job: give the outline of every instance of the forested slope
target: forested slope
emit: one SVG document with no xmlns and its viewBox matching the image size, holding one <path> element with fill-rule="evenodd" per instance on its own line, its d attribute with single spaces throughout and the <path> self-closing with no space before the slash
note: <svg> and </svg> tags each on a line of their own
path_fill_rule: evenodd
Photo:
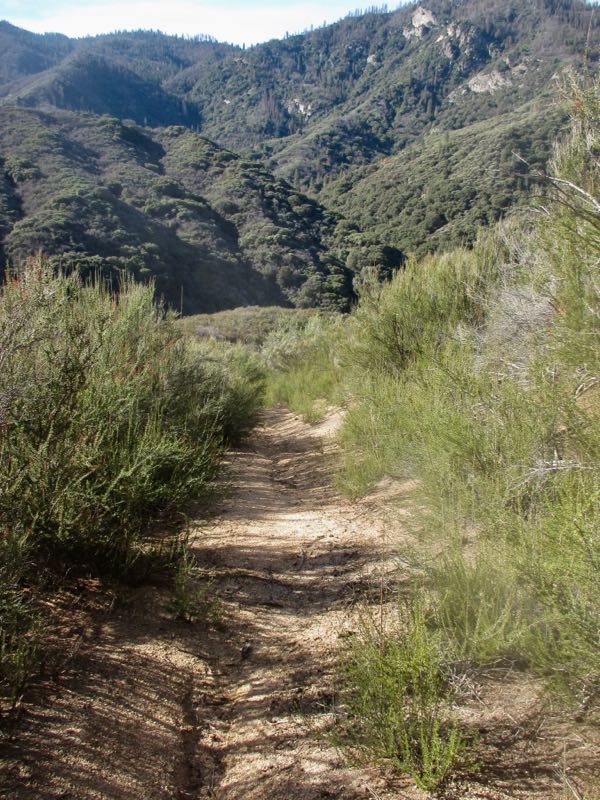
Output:
<svg viewBox="0 0 600 800">
<path fill-rule="evenodd" d="M 172 304 L 183 288 L 186 311 L 207 310 L 243 303 L 286 302 L 344 308 L 352 298 L 351 273 L 372 265 L 389 275 L 410 252 L 422 253 L 473 241 L 480 226 L 497 220 L 513 206 L 526 202 L 530 169 L 544 167 L 552 140 L 565 121 L 555 99 L 555 81 L 572 64 L 596 68 L 599 25 L 589 4 L 578 0 L 514 0 L 501 4 L 487 0 L 432 0 L 427 3 L 353 14 L 333 25 L 247 48 L 219 43 L 207 37 L 185 38 L 141 30 L 74 40 L 57 34 L 38 36 L 0 22 L 0 81 L 1 155 L 4 160 L 2 230 L 6 255 L 17 258 L 34 244 L 62 257 L 69 251 L 103 269 L 127 268 L 139 277 L 153 273 Z M 81 242 L 82 234 L 58 233 L 56 211 L 39 224 L 51 185 L 63 184 L 66 173 L 86 184 L 75 215 L 100 234 Z M 31 140 L 44 127 L 47 140 L 43 166 L 38 165 L 39 145 Z M 110 135 L 105 114 L 124 122 L 120 134 Z M 11 158 L 34 164 L 28 171 L 10 169 Z M 110 162 L 124 164 L 124 180 L 115 179 Z M 105 193 L 109 183 L 122 183 L 122 194 Z M 175 125 L 188 133 L 167 134 L 159 130 Z M 169 189 L 158 178 L 182 184 Z M 116 145 L 120 136 L 131 139 L 125 147 Z M 243 154 L 241 159 L 227 154 L 221 147 Z M 97 222 L 112 215 L 118 223 Z M 156 246 L 155 257 L 144 250 Z"/>
<path fill-rule="evenodd" d="M 83 276 L 98 272 L 112 276 L 125 269 L 139 280 L 156 279 L 158 291 L 173 305 L 187 312 L 217 310 L 238 305 L 288 303 L 346 308 L 351 290 L 348 273 L 328 249 L 335 229 L 333 217 L 317 204 L 259 166 L 215 145 L 184 127 L 145 129 L 110 117 L 53 110 L 43 111 L 6 108 L 0 116 L 0 147 L 3 175 L 0 187 L 0 227 L 5 257 L 14 264 L 40 249 L 65 268 L 78 270 Z"/>
</svg>

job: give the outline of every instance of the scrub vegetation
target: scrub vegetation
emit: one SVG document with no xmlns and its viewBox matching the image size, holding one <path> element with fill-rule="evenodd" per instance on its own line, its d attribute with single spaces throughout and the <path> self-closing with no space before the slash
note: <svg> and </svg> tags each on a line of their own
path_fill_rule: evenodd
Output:
<svg viewBox="0 0 600 800">
<path fill-rule="evenodd" d="M 552 702 L 586 720 L 598 712 L 600 696 L 600 309 L 600 82 L 596 76 L 600 23 L 590 4 L 579 0 L 427 0 L 426 4 L 357 11 L 338 23 L 248 48 L 142 30 L 74 40 L 57 34 L 37 36 L 0 21 L 0 535 L 0 697 L 3 709 L 18 706 L 34 676 L 52 671 L 49 603 L 87 581 L 114 593 L 155 581 L 168 624 L 190 631 L 193 648 L 157 647 L 171 672 L 192 657 L 184 698 L 164 718 L 183 751 L 174 796 L 213 790 L 198 777 L 222 780 L 235 759 L 213 739 L 205 748 L 203 712 L 230 725 L 243 704 L 217 710 L 253 685 L 253 656 L 284 615 L 290 638 L 272 638 L 271 684 L 281 649 L 297 658 L 299 609 L 334 611 L 352 602 L 364 574 L 344 571 L 358 551 L 352 542 L 355 507 L 330 489 L 330 434 L 340 414 L 316 430 L 281 408 L 270 409 L 250 445 L 233 455 L 237 509 L 224 508 L 221 531 L 203 551 L 201 529 L 186 540 L 187 515 L 207 505 L 227 447 L 244 440 L 264 406 L 284 405 L 311 424 L 323 419 L 331 406 L 344 408 L 335 481 L 340 492 L 357 501 L 384 486 L 411 485 L 409 504 L 398 514 L 409 535 L 398 599 L 370 612 L 346 635 L 331 687 L 338 738 L 353 757 L 410 775 L 420 790 L 441 794 L 459 777 L 473 779 L 485 741 L 461 713 L 461 687 L 485 671 L 510 669 L 534 682 Z M 210 659 L 235 667 L 199 695 L 196 621 L 201 618 L 234 631 L 216 641 Z M 310 679 L 329 698 L 325 662 L 325 636 L 307 660 Z M 244 598 L 261 598 L 244 617 L 237 593 L 249 579 L 258 585 Z M 307 700 L 294 671 L 294 699 L 281 705 L 288 717 Z M 221 596 L 211 582 L 210 565 L 232 573 Z M 374 515 L 360 559 L 384 522 Z M 335 517 L 339 528 L 335 546 L 323 529 Z M 582 799 L 564 769 L 565 796 Z M 264 719 L 279 706 L 265 689 Z M 264 737 L 278 765 L 288 757 Z M 295 579 L 277 579 L 277 560 Z"/>
<path fill-rule="evenodd" d="M 496 229 L 482 232 L 474 248 L 411 261 L 389 283 L 365 285 L 358 306 L 335 338 L 323 328 L 322 360 L 317 367 L 315 347 L 270 380 L 280 395 L 301 412 L 307 407 L 311 372 L 321 376 L 312 385 L 313 401 L 345 397 L 349 406 L 341 434 L 342 461 L 337 478 L 341 489 L 354 497 L 365 493 L 385 476 L 416 481 L 414 565 L 420 575 L 411 592 L 419 614 L 400 609 L 397 634 L 383 633 L 373 622 L 350 649 L 344 673 L 349 700 L 346 709 L 353 743 L 410 771 L 426 789 L 443 782 L 452 765 L 460 764 L 468 737 L 447 714 L 451 691 L 443 676 L 497 664 L 512 664 L 544 679 L 549 691 L 586 713 L 598 707 L 600 688 L 598 566 L 600 562 L 600 406 L 598 401 L 600 297 L 597 278 L 600 232 L 599 173 L 600 85 L 597 80 L 570 78 L 563 89 L 571 108 L 571 131 L 557 142 L 548 175 L 542 176 L 529 210 L 518 212 Z M 299 401 L 293 391 L 301 380 L 304 394 Z M 431 717 L 420 715 L 420 697 Z"/>
<path fill-rule="evenodd" d="M 0 296 L 0 478 L 3 489 L 0 495 L 0 685 L 5 693 L 16 701 L 43 655 L 38 645 L 41 623 L 37 609 L 41 598 L 67 578 L 94 577 L 117 581 L 158 569 L 173 569 L 178 603 L 185 606 L 184 587 L 189 571 L 173 519 L 183 522 L 186 503 L 203 499 L 216 475 L 224 445 L 237 441 L 252 425 L 262 401 L 263 379 L 260 364 L 246 351 L 231 345 L 192 342 L 181 335 L 174 317 L 153 305 L 153 289 L 125 281 L 116 297 L 101 282 L 91 285 L 72 275 L 56 274 L 43 258 L 28 262 L 18 275 L 8 277 Z M 153 533 L 168 513 L 170 521 L 161 537 Z"/>
<path fill-rule="evenodd" d="M 480 226 L 494 223 L 527 200 L 530 178 L 521 157 L 538 170 L 545 167 L 554 137 L 566 124 L 565 108 L 555 103 L 554 80 L 572 65 L 597 64 L 600 23 L 589 4 L 580 0 L 461 0 L 429 0 L 389 10 L 385 7 L 354 13 L 334 24 L 246 48 L 216 42 L 207 37 L 188 38 L 141 30 L 74 39 L 55 34 L 37 35 L 0 21 L 0 190 L 0 267 L 43 249 L 60 267 L 115 278 L 124 269 L 140 282 L 152 281 L 169 306 L 190 315 L 249 305 L 284 305 L 346 311 L 355 300 L 352 283 L 367 266 L 387 278 L 411 256 L 473 244 Z"/>
</svg>

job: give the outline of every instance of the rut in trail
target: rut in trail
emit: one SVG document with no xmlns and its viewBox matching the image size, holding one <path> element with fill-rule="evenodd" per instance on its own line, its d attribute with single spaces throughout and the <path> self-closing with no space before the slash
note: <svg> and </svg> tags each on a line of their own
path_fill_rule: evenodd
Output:
<svg viewBox="0 0 600 800">
<path fill-rule="evenodd" d="M 373 521 L 373 509 L 344 502 L 331 488 L 331 433 L 336 421 L 335 417 L 312 429 L 284 410 L 275 410 L 268 414 L 246 451 L 236 454 L 232 467 L 233 490 L 214 525 L 199 538 L 195 551 L 200 562 L 213 564 L 217 570 L 222 593 L 235 603 L 227 629 L 235 631 L 231 641 L 234 645 L 219 681 L 225 689 L 225 705 L 213 717 L 199 744 L 216 752 L 219 765 L 213 795 L 223 800 L 255 798 L 312 800 L 318 798 L 372 798 L 372 777 L 342 768 L 338 753 L 317 736 L 332 705 L 332 662 L 336 646 L 350 624 L 349 608 L 378 587 L 371 573 L 380 567 L 385 551 L 382 525 Z"/>
<path fill-rule="evenodd" d="M 341 637 L 348 633 L 355 603 L 379 602 L 378 574 L 390 556 L 377 503 L 352 504 L 340 498 L 330 485 L 335 415 L 313 428 L 281 408 L 268 411 L 245 447 L 231 454 L 228 469 L 229 492 L 209 522 L 199 525 L 190 545 L 196 560 L 214 574 L 213 590 L 222 598 L 222 624 L 219 629 L 177 622 L 168 608 L 168 597 L 154 588 L 133 591 L 129 602 L 110 612 L 79 643 L 68 672 L 41 702 L 29 706 L 5 765 L 5 798 L 49 800 L 215 798 L 219 800 L 356 800 L 388 796 L 378 772 L 346 767 L 337 751 L 322 734 L 329 724 L 334 684 L 334 658 Z"/>
</svg>

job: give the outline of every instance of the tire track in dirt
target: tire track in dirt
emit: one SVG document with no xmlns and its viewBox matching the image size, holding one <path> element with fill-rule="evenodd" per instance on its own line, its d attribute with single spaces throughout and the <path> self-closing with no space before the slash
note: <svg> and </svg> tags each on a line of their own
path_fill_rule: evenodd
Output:
<svg viewBox="0 0 600 800">
<path fill-rule="evenodd" d="M 227 495 L 208 521 L 198 523 L 190 547 L 199 565 L 213 576 L 212 590 L 221 598 L 222 621 L 219 626 L 192 625 L 174 618 L 168 593 L 156 587 L 133 588 L 115 607 L 91 612 L 81 623 L 90 633 L 78 638 L 78 650 L 61 676 L 48 682 L 26 703 L 14 737 L 1 741 L 0 797 L 12 800 L 159 800 L 214 798 L 221 800 L 356 800 L 391 797 L 379 771 L 349 768 L 323 735 L 331 723 L 335 654 L 341 637 L 349 632 L 354 603 L 379 602 L 378 574 L 390 554 L 377 504 L 352 504 L 338 497 L 331 484 L 331 462 L 335 449 L 332 435 L 339 419 L 332 414 L 320 426 L 309 426 L 284 409 L 269 410 L 245 446 L 229 455 Z"/>
<path fill-rule="evenodd" d="M 224 605 L 224 619 L 230 650 L 215 681 L 227 701 L 209 717 L 198 747 L 208 746 L 219 754 L 220 772 L 200 796 L 231 799 L 308 800 L 335 798 L 343 800 L 389 796 L 375 770 L 349 769 L 324 734 L 330 725 L 335 686 L 334 663 L 340 639 L 351 631 L 353 605 L 370 597 L 379 603 L 379 582 L 375 579 L 390 553 L 384 537 L 384 524 L 372 508 L 347 502 L 331 486 L 331 462 L 335 449 L 332 435 L 340 418 L 332 414 L 321 425 L 310 427 L 283 409 L 270 410 L 244 450 L 235 454 L 230 467 L 231 490 L 217 515 L 191 545 L 199 564 L 210 565 Z"/>
</svg>

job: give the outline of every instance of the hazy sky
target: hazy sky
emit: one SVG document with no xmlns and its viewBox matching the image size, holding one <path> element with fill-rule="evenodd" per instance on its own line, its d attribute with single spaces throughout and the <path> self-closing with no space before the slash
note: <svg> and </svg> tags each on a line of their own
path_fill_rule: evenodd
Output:
<svg viewBox="0 0 600 800">
<path fill-rule="evenodd" d="M 302 30 L 311 26 L 335 21 L 357 7 L 357 0 L 328 0 L 327 4 L 314 0 L 118 0 L 0 0 L 0 19 L 6 19 L 13 24 L 37 32 L 59 32 L 74 36 L 107 32 L 117 29 L 152 28 L 175 34 L 209 34 L 222 41 L 250 44 Z"/>
</svg>

